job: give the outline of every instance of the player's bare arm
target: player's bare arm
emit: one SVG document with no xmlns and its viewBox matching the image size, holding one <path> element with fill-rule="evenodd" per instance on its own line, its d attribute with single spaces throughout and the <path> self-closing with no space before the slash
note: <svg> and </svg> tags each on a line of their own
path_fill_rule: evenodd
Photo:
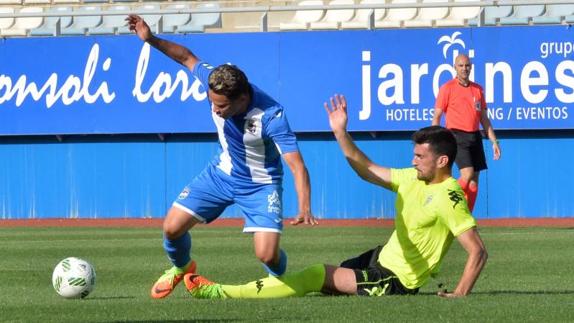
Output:
<svg viewBox="0 0 574 323">
<path fill-rule="evenodd" d="M 390 169 L 378 165 L 374 163 L 356 146 L 347 130 L 348 115 L 347 114 L 347 104 L 344 96 L 336 94 L 334 97 L 330 98 L 330 105 L 324 102 L 324 106 L 329 118 L 330 126 L 348 162 L 358 175 L 363 179 L 374 184 L 388 188 L 391 186 L 391 173 Z"/>
<path fill-rule="evenodd" d="M 319 223 L 317 221 L 311 213 L 310 191 L 311 191 L 309 175 L 301 154 L 297 151 L 283 154 L 283 158 L 289 167 L 293 175 L 294 179 L 296 192 L 297 192 L 299 212 L 295 218 L 291 223 L 292 225 L 305 224 L 315 225 Z"/>
<path fill-rule="evenodd" d="M 493 150 L 493 159 L 495 160 L 499 160 L 501 156 L 501 150 L 498 141 L 491 123 L 488 117 L 487 111 L 483 109 L 481 113 L 481 117 L 480 121 L 482 126 L 486 133 L 488 138 L 492 144 Z"/>
<path fill-rule="evenodd" d="M 432 124 L 430 125 L 437 126 L 435 125 L 440 125 L 441 118 L 443 113 L 443 110 L 439 108 L 435 108 L 434 111 L 433 119 L 432 120 Z"/>
<path fill-rule="evenodd" d="M 488 255 L 483 242 L 475 226 L 474 227 L 462 233 L 457 238 L 459 242 L 467 252 L 468 256 L 463 273 L 454 291 L 450 292 L 446 291 L 442 291 L 438 292 L 438 296 L 449 298 L 463 297 L 470 293 L 482 270 L 487 261 Z"/>
<path fill-rule="evenodd" d="M 195 65 L 198 61 L 198 58 L 188 49 L 170 41 L 159 38 L 154 35 L 145 21 L 139 15 L 129 15 L 126 19 L 130 30 L 135 32 L 138 37 L 143 41 L 148 43 L 152 46 L 160 51 L 170 58 L 192 70 Z"/>
</svg>

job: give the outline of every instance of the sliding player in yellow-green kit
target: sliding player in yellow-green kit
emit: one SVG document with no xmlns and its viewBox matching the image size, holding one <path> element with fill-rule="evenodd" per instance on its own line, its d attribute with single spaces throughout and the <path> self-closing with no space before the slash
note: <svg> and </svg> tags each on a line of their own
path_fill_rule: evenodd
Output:
<svg viewBox="0 0 574 323">
<path fill-rule="evenodd" d="M 433 126 L 421 129 L 413 134 L 414 154 L 411 168 L 399 169 L 382 167 L 374 163 L 356 146 L 347 130 L 347 106 L 344 96 L 335 95 L 325 107 L 329 117 L 330 125 L 341 148 L 350 165 L 360 177 L 367 181 L 397 192 L 396 206 L 395 229 L 387 243 L 341 263 L 340 267 L 320 264 L 311 266 L 299 272 L 286 274 L 278 277 L 268 277 L 242 285 L 229 285 L 217 284 L 198 274 L 189 274 L 184 277 L 184 282 L 191 295 L 197 298 L 269 298 L 301 296 L 314 292 L 338 294 L 376 296 L 387 295 L 414 294 L 438 272 L 442 261 L 455 237 L 467 253 L 466 264 L 457 286 L 451 291 L 441 290 L 438 295 L 444 297 L 461 297 L 470 293 L 487 259 L 487 253 L 476 227 L 476 222 L 470 213 L 461 188 L 450 172 L 457 152 L 456 139 L 450 131 L 440 126 Z"/>
</svg>

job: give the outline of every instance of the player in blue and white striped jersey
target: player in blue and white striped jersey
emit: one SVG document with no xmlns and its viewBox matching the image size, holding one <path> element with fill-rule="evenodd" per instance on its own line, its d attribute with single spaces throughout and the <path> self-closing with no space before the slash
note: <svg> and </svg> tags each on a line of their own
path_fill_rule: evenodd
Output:
<svg viewBox="0 0 574 323">
<path fill-rule="evenodd" d="M 131 15 L 126 19 L 130 28 L 138 37 L 177 62 L 187 67 L 208 91 L 208 98 L 211 105 L 213 119 L 217 129 L 221 151 L 204 170 L 185 187 L 173 204 L 164 221 L 164 248 L 174 266 L 165 272 L 152 287 L 151 295 L 155 298 L 163 298 L 170 294 L 186 273 L 196 271 L 196 266 L 190 255 L 191 247 L 191 237 L 189 230 L 198 223 L 208 223 L 216 219 L 228 205 L 237 204 L 245 216 L 244 232 L 252 233 L 256 256 L 271 275 L 278 276 L 285 272 L 287 261 L 286 253 L 278 247 L 283 223 L 282 201 L 282 157 L 293 172 L 298 199 L 299 212 L 292 224 L 318 224 L 311 213 L 309 176 L 298 147 L 294 133 L 290 129 L 283 107 L 276 101 L 252 84 L 240 69 L 232 65 L 222 65 L 215 68 L 195 56 L 189 49 L 169 41 L 154 36 L 143 19 L 135 15 Z"/>
</svg>

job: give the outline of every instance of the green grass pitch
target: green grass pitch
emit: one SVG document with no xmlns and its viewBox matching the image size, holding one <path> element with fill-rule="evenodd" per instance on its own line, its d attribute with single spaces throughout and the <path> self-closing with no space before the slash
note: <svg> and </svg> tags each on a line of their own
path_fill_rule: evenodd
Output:
<svg viewBox="0 0 574 323">
<path fill-rule="evenodd" d="M 155 301 L 148 296 L 152 284 L 169 265 L 161 246 L 161 230 L 134 228 L 0 228 L 0 322 L 155 322 L 300 321 L 373 322 L 377 321 L 400 322 L 565 322 L 574 320 L 574 253 L 573 248 L 574 230 L 563 228 L 481 228 L 480 232 L 489 252 L 489 260 L 470 297 L 453 300 L 442 299 L 434 295 L 439 281 L 452 289 L 458 280 L 466 258 L 464 250 L 455 242 L 444 262 L 440 277 L 421 289 L 420 295 L 371 298 L 311 296 L 300 298 L 265 300 L 196 300 L 187 295 L 183 283 L 169 298 Z M 391 229 L 358 227 L 318 227 L 312 228 L 286 228 L 281 244 L 290 257 L 288 270 L 293 271 L 315 263 L 336 263 L 386 241 L 391 233 Z M 264 271 L 255 259 L 250 235 L 242 234 L 240 228 L 224 228 L 203 226 L 193 230 L 193 252 L 200 272 L 213 280 L 228 283 L 242 283 L 264 276 Z M 51 272 L 60 260 L 69 256 L 84 258 L 93 264 L 97 273 L 96 290 L 84 300 L 67 300 L 58 296 L 51 286 Z"/>
</svg>

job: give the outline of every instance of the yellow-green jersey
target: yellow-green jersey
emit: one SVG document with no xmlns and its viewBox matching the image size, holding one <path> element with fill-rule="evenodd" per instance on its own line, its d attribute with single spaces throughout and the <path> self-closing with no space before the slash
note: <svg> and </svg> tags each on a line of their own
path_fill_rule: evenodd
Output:
<svg viewBox="0 0 574 323">
<path fill-rule="evenodd" d="M 379 255 L 379 263 L 384 267 L 394 272 L 405 287 L 412 289 L 418 288 L 425 284 L 432 275 L 438 273 L 442 261 L 454 238 L 467 230 L 476 226 L 476 222 L 470 213 L 462 190 L 456 180 L 451 177 L 439 184 L 427 184 L 423 181 L 417 179 L 417 171 L 413 168 L 391 170 L 391 189 L 397 193 L 396 203 L 395 230 Z"/>
</svg>

